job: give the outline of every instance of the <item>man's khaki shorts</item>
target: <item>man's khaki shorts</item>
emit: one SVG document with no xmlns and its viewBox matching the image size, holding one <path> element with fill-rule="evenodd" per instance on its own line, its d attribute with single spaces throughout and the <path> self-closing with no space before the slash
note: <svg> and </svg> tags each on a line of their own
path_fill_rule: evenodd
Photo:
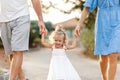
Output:
<svg viewBox="0 0 120 80">
<path fill-rule="evenodd" d="M 12 54 L 12 51 L 24 51 L 28 50 L 29 43 L 29 39 L 30 25 L 30 18 L 27 14 L 27 16 L 23 16 L 11 21 L 7 22 L 0 22 L 1 33 L 1 37 L 4 47 L 5 53 L 9 55 L 10 54 Z"/>
</svg>

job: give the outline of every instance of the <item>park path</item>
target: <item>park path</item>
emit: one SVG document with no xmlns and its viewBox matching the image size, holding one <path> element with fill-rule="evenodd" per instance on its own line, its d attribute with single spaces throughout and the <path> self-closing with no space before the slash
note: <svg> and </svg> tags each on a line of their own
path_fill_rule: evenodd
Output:
<svg viewBox="0 0 120 80">
<path fill-rule="evenodd" d="M 51 55 L 51 50 L 46 48 L 39 48 L 41 49 L 33 50 L 31 52 L 31 50 L 28 52 L 24 54 L 23 70 L 24 70 L 26 77 L 30 80 L 47 80 L 47 76 L 49 68 L 49 66 Z M 73 65 L 77 71 L 82 80 L 101 80 L 100 72 L 99 67 L 98 61 L 97 60 L 93 60 L 84 56 L 82 53 L 83 53 L 82 49 L 78 48 L 75 48 L 75 49 L 67 51 L 68 54 L 67 55 Z M 120 80 L 120 64 L 118 64 L 118 68 L 115 80 Z"/>
</svg>

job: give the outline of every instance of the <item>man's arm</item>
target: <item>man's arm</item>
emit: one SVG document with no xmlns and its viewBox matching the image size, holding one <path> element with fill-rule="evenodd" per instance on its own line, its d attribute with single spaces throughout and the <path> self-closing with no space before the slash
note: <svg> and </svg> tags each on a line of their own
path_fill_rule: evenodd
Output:
<svg viewBox="0 0 120 80">
<path fill-rule="evenodd" d="M 40 0 L 32 0 L 33 7 L 36 13 L 38 18 L 39 24 L 38 23 L 40 30 L 40 34 L 43 33 L 47 34 L 47 30 L 44 24 L 42 13 L 41 3 Z"/>
</svg>

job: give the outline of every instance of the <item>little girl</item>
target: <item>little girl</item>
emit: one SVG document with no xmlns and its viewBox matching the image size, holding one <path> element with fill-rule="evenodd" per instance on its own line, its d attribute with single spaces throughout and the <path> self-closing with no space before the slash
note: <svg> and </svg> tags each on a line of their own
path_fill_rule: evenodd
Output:
<svg viewBox="0 0 120 80">
<path fill-rule="evenodd" d="M 44 32 L 42 35 L 42 39 L 41 41 L 44 46 L 50 48 L 52 48 L 52 59 L 51 59 L 49 71 L 47 80 L 81 80 L 78 74 L 70 62 L 66 55 L 65 49 L 66 50 L 75 48 L 76 44 L 76 36 L 74 39 L 72 43 L 72 45 L 66 45 L 66 35 L 62 28 L 61 27 L 57 27 L 53 33 L 52 32 L 53 43 L 51 44 L 46 42 L 45 39 Z"/>
</svg>

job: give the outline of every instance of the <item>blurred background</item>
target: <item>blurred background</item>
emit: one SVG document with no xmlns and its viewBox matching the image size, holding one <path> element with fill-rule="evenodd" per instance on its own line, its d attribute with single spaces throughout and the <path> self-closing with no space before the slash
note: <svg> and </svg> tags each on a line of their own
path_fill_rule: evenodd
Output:
<svg viewBox="0 0 120 80">
<path fill-rule="evenodd" d="M 89 14 L 89 15 L 84 22 L 82 26 L 81 34 L 78 38 L 77 43 L 77 47 L 75 50 L 71 51 L 68 52 L 70 53 L 68 56 L 70 59 L 72 63 L 77 70 L 82 79 L 83 80 L 101 80 L 100 72 L 98 62 L 98 56 L 94 56 L 94 28 L 95 20 L 97 9 L 95 9 L 94 12 Z M 85 0 L 41 0 L 43 17 L 45 25 L 48 31 L 48 35 L 46 40 L 49 42 L 49 40 L 48 38 L 51 33 L 55 28 L 58 25 L 62 25 L 66 32 L 67 33 L 68 41 L 71 42 L 73 38 L 74 30 L 76 26 L 81 15 L 81 11 L 82 11 Z M 31 54 L 26 54 L 25 53 L 23 66 L 26 71 L 25 72 L 25 73 L 28 77 L 30 80 L 46 80 L 46 79 L 48 72 L 50 59 L 50 55 L 49 52 L 51 51 L 45 48 L 41 45 L 41 36 L 39 33 L 38 20 L 31 3 L 31 0 L 28 0 L 29 7 L 30 11 L 30 20 L 31 18 L 30 33 L 29 44 L 30 50 L 31 51 L 27 52 Z M 0 75 L 3 72 L 1 68 L 4 68 L 9 69 L 9 63 L 8 58 L 4 53 L 3 45 L 0 37 Z M 117 75 L 118 80 L 120 79 L 119 74 L 120 74 L 120 70 L 119 68 Z M 118 64 L 120 61 L 120 56 L 118 59 Z M 40 79 L 39 75 L 40 76 L 44 78 Z M 82 53 L 81 51 L 82 48 Z M 85 57 L 82 56 L 84 55 Z M 95 75 L 97 76 L 92 76 Z M 73 54 L 74 53 L 76 54 Z"/>
<path fill-rule="evenodd" d="M 73 37 L 74 30 L 76 26 L 76 25 L 78 22 L 80 15 L 81 12 L 83 8 L 83 2 L 84 4 L 85 0 L 41 0 L 43 16 L 44 21 L 45 25 L 48 30 L 48 35 L 53 31 L 56 25 L 62 25 L 65 29 L 69 39 L 67 40 L 71 41 Z M 90 56 L 94 58 L 93 54 L 94 46 L 94 38 L 93 40 L 94 34 L 94 30 L 93 32 L 94 27 L 94 23 L 96 14 L 96 10 L 92 13 L 90 13 L 83 25 L 83 30 L 82 28 L 80 39 L 78 41 L 82 47 L 84 47 L 86 49 L 85 54 Z M 31 25 L 30 30 L 30 39 L 29 44 L 30 48 L 35 48 L 40 46 L 40 42 L 41 36 L 39 33 L 39 31 L 37 17 L 32 6 L 32 4 L 30 0 L 28 0 L 28 2 L 30 10 Z M 0 38 L 0 48 L 3 48 L 3 46 Z"/>
<path fill-rule="evenodd" d="M 42 2 L 43 17 L 44 21 L 49 33 L 47 34 L 50 34 L 54 29 L 56 25 L 62 25 L 66 31 L 67 34 L 69 39 L 67 40 L 71 41 L 73 37 L 74 31 L 75 28 L 77 24 L 80 17 L 80 14 L 83 8 L 83 3 L 84 5 L 85 0 L 41 0 Z M 93 55 L 94 47 L 94 25 L 96 14 L 97 8 L 94 12 L 89 14 L 89 15 L 86 19 L 83 25 L 82 24 L 83 29 L 81 31 L 81 35 L 78 40 L 79 46 L 80 47 L 84 47 L 85 51 L 84 54 L 93 58 L 98 58 Z M 34 11 L 30 2 L 29 2 L 31 17 L 31 24 L 30 41 L 30 48 L 41 46 L 39 45 L 40 43 L 40 38 L 38 26 L 37 17 Z"/>
</svg>

